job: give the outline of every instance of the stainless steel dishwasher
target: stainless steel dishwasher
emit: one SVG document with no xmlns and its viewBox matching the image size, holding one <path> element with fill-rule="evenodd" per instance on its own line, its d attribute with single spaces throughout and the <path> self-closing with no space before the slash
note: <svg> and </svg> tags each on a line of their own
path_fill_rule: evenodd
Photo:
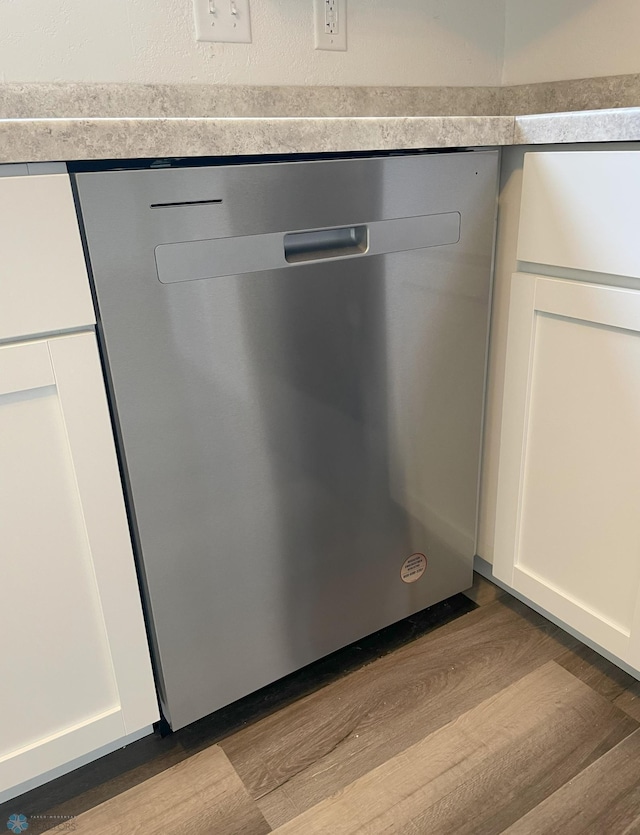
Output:
<svg viewBox="0 0 640 835">
<path fill-rule="evenodd" d="M 498 152 L 468 151 L 397 156 L 77 173 L 75 181 L 94 285 L 99 327 L 163 711 L 175 730 L 339 648 L 468 587 L 472 579 L 497 178 Z"/>
</svg>

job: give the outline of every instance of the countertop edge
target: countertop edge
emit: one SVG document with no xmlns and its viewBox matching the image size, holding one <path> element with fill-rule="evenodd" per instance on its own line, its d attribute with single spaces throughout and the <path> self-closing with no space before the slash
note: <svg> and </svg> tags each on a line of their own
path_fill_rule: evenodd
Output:
<svg viewBox="0 0 640 835">
<path fill-rule="evenodd" d="M 621 108 L 600 110 L 515 116 L 513 144 L 517 145 L 528 144 L 553 144 L 599 142 L 635 141 L 640 140 L 640 108 Z"/>
<path fill-rule="evenodd" d="M 508 116 L 450 117 L 372 117 L 200 118 L 104 118 L 0 120 L 0 163 L 146 158 L 316 153 L 507 145 L 513 141 L 514 119 Z"/>
<path fill-rule="evenodd" d="M 340 153 L 371 151 L 507 146 L 512 145 L 631 141 L 640 140 L 640 108 L 617 109 L 517 116 L 249 117 L 48 118 L 0 120 L 0 164 L 11 163 L 178 157 L 249 156 L 303 153 Z"/>
</svg>

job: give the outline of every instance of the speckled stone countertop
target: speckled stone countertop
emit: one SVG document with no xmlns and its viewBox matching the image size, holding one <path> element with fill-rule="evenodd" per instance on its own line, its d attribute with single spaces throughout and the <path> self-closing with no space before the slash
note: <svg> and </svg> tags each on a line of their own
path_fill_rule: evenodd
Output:
<svg viewBox="0 0 640 835">
<path fill-rule="evenodd" d="M 213 118 L 82 118 L 8 119 L 0 120 L 0 163 L 145 158 L 310 153 L 505 145 L 512 143 L 514 118 L 506 116 L 448 116 L 392 117 Z"/>
<path fill-rule="evenodd" d="M 147 158 L 337 152 L 542 144 L 629 141 L 640 140 L 640 107 L 618 109 L 520 116 L 381 116 L 223 118 L 219 117 L 71 118 L 0 118 L 0 163 Z"/>
<path fill-rule="evenodd" d="M 640 140 L 640 107 L 635 107 L 624 108 L 515 116 L 512 144 L 541 144 L 634 141 Z"/>
</svg>

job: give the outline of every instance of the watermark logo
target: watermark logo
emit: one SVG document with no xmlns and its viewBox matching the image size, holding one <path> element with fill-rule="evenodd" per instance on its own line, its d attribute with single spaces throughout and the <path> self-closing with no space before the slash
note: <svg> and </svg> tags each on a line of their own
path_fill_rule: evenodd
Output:
<svg viewBox="0 0 640 835">
<path fill-rule="evenodd" d="M 29 826 L 26 816 L 23 814 L 15 813 L 9 816 L 7 823 L 7 829 L 13 833 L 21 833 L 27 830 Z"/>
<path fill-rule="evenodd" d="M 7 829 L 12 833 L 23 833 L 30 828 L 30 824 L 36 827 L 31 831 L 38 832 L 45 831 L 40 827 L 43 826 L 48 831 L 54 832 L 75 831 L 77 828 L 74 815 L 25 815 L 21 813 L 13 813 L 7 821 Z M 40 824 L 41 821 L 45 823 Z"/>
</svg>

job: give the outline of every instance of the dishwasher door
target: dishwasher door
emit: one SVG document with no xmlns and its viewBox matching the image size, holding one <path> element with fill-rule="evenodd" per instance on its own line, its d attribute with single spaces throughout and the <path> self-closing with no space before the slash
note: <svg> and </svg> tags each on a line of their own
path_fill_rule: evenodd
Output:
<svg viewBox="0 0 640 835">
<path fill-rule="evenodd" d="M 428 154 L 391 157 L 82 173 L 75 177 L 92 273 L 104 356 L 163 710 L 174 730 L 334 650 L 470 586 L 474 551 L 498 153 L 490 151 Z"/>
</svg>

